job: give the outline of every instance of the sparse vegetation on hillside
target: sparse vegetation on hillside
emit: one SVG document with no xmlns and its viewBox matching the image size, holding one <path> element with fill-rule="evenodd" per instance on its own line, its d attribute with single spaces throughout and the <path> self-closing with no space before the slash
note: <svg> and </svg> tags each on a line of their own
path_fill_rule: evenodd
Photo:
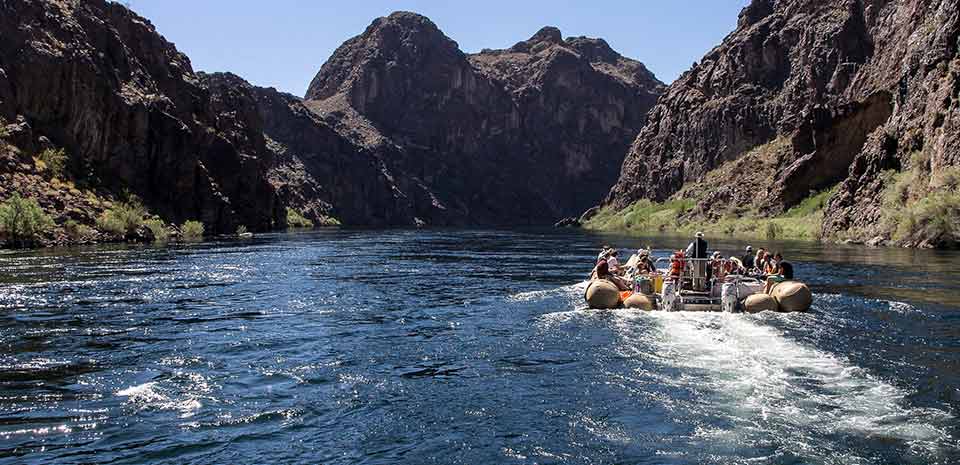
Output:
<svg viewBox="0 0 960 465">
<path fill-rule="evenodd" d="M 928 156 L 920 150 L 911 156 L 909 168 L 901 172 L 889 171 L 884 174 L 885 191 L 883 197 L 882 227 L 886 235 L 893 239 L 910 245 L 941 246 L 955 246 L 960 243 L 960 167 L 950 167 L 932 172 Z"/>
<path fill-rule="evenodd" d="M 683 226 L 680 220 L 681 216 L 693 208 L 693 201 L 683 199 L 662 203 L 658 203 L 647 200 L 642 200 L 619 212 L 609 208 L 602 209 L 597 215 L 588 222 L 587 227 L 591 229 L 618 231 L 634 231 L 654 234 L 676 232 Z"/>
<path fill-rule="evenodd" d="M 42 171 L 48 171 L 54 178 L 61 178 L 66 174 L 67 153 L 62 149 L 56 149 L 48 148 L 39 153 L 35 160 L 36 166 Z"/>
<path fill-rule="evenodd" d="M 717 220 L 710 220 L 694 217 L 689 214 L 695 203 L 689 199 L 672 200 L 662 203 L 642 200 L 619 212 L 607 208 L 602 210 L 584 226 L 588 229 L 615 231 L 640 234 L 667 234 L 690 235 L 700 230 L 709 235 L 748 238 L 814 240 L 819 238 L 824 209 L 837 187 L 807 197 L 801 203 L 782 214 L 771 218 L 765 218 L 756 213 L 745 214 L 738 216 L 731 213 Z"/>
<path fill-rule="evenodd" d="M 71 219 L 66 221 L 63 225 L 63 230 L 71 242 L 84 242 L 94 240 L 97 233 L 95 229 L 87 225 L 83 224 Z"/>
<path fill-rule="evenodd" d="M 143 205 L 136 197 L 131 196 L 127 201 L 114 203 L 112 207 L 106 210 L 97 220 L 97 225 L 100 230 L 115 236 L 128 236 L 136 232 L 140 227 L 144 225 L 144 218 L 147 212 Z"/>
<path fill-rule="evenodd" d="M 184 240 L 193 241 L 202 239 L 205 231 L 204 225 L 200 222 L 191 220 L 192 221 L 186 221 L 181 227 L 181 238 Z"/>
<path fill-rule="evenodd" d="M 19 193 L 15 193 L 0 204 L 0 232 L 8 243 L 15 247 L 29 247 L 39 242 L 41 235 L 53 227 L 54 223 L 48 215 L 42 209 L 35 199 L 23 198 Z"/>
<path fill-rule="evenodd" d="M 314 227 L 314 223 L 305 217 L 298 211 L 287 206 L 286 213 L 287 213 L 286 217 L 287 227 L 295 229 L 308 229 Z"/>
</svg>

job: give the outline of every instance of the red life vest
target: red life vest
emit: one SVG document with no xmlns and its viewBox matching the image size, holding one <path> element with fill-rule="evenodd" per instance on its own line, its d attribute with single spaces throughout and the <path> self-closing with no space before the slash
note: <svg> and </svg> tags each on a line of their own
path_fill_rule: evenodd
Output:
<svg viewBox="0 0 960 465">
<path fill-rule="evenodd" d="M 672 276 L 681 276 L 683 271 L 685 267 L 684 252 L 682 251 L 677 251 L 673 256 L 671 261 L 670 274 Z"/>
<path fill-rule="evenodd" d="M 735 266 L 733 260 L 727 260 L 724 262 L 723 269 L 725 273 L 726 274 L 730 274 L 734 272 L 734 268 Z"/>
</svg>

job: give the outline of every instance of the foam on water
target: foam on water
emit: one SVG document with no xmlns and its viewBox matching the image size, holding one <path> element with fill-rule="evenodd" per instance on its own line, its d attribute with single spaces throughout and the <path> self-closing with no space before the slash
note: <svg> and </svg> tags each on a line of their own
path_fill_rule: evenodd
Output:
<svg viewBox="0 0 960 465">
<path fill-rule="evenodd" d="M 950 420 L 948 413 L 939 410 L 906 407 L 908 392 L 873 376 L 839 357 L 798 343 L 786 337 L 779 330 L 758 322 L 750 315 L 679 313 L 620 313 L 617 327 L 626 346 L 644 346 L 644 353 L 633 355 L 648 357 L 665 366 L 679 368 L 679 376 L 668 370 L 655 370 L 661 384 L 697 393 L 696 402 L 677 406 L 693 414 L 724 419 L 728 427 L 700 428 L 695 436 L 726 449 L 780 442 L 779 447 L 799 456 L 818 457 L 830 463 L 836 455 L 831 446 L 838 436 L 885 441 L 899 441 L 908 444 L 912 453 L 922 456 L 936 455 L 938 449 L 953 440 L 939 426 Z M 844 462 L 853 463 L 867 459 L 853 455 L 842 455 Z M 638 325 L 640 318 L 655 324 Z"/>
<path fill-rule="evenodd" d="M 127 397 L 127 403 L 137 410 L 170 410 L 178 412 L 181 418 L 188 418 L 194 415 L 202 406 L 198 396 L 193 393 L 186 393 L 181 396 L 176 395 L 174 388 L 164 388 L 157 382 L 148 382 L 142 384 L 131 386 L 116 392 L 117 397 Z M 205 386 L 198 384 L 190 388 L 201 391 L 205 391 Z"/>
<path fill-rule="evenodd" d="M 576 284 L 551 289 L 523 292 L 508 296 L 508 301 L 521 302 L 538 301 L 548 297 L 569 296 L 573 293 L 581 297 L 590 281 L 584 281 Z"/>
</svg>

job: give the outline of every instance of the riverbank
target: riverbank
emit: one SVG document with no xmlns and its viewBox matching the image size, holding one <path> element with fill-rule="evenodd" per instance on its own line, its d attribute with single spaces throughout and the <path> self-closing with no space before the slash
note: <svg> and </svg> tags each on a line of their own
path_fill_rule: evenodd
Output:
<svg viewBox="0 0 960 465">
<path fill-rule="evenodd" d="M 195 241 L 219 232 L 210 224 L 198 219 L 189 219 L 177 224 L 150 210 L 139 197 L 128 192 L 115 193 L 98 186 L 101 182 L 90 176 L 78 175 L 75 170 L 68 169 L 68 157 L 63 149 L 51 148 L 45 149 L 30 157 L 0 140 L 0 242 L 0 248 L 36 248 L 115 243 L 142 243 L 180 241 Z M 340 226 L 340 221 L 335 218 L 315 215 L 309 218 L 302 212 L 287 206 L 285 213 L 273 229 L 277 230 Z M 249 233 L 248 225 L 241 224 L 224 232 L 243 237 Z"/>
<path fill-rule="evenodd" d="M 821 224 L 826 206 L 834 189 L 812 195 L 784 213 L 767 217 L 756 211 L 739 213 L 726 207 L 718 207 L 716 211 L 699 204 L 696 200 L 682 196 L 665 202 L 639 201 L 620 211 L 608 206 L 601 209 L 582 225 L 584 229 L 592 231 L 615 232 L 635 235 L 658 234 L 669 234 L 689 237 L 699 230 L 710 236 L 720 236 L 740 239 L 797 240 L 825 242 L 821 230 Z M 854 239 L 850 237 L 844 237 L 834 242 L 841 242 Z"/>
<path fill-rule="evenodd" d="M 869 228 L 853 228 L 837 231 L 825 226 L 825 216 L 832 202 L 839 202 L 840 183 L 820 192 L 812 192 L 793 207 L 783 210 L 782 199 L 772 199 L 768 192 L 752 190 L 755 186 L 730 185 L 726 180 L 737 179 L 735 171 L 743 168 L 740 161 L 733 162 L 711 172 L 701 181 L 692 183 L 662 203 L 642 199 L 619 211 L 608 204 L 582 220 L 583 229 L 640 235 L 649 234 L 672 234 L 689 236 L 700 230 L 709 235 L 745 239 L 793 240 L 931 249 L 954 249 L 960 247 L 960 169 L 951 167 L 939 171 L 932 168 L 928 154 L 917 152 L 911 158 L 910 168 L 886 171 L 877 182 L 880 207 L 873 214 L 875 220 Z M 774 151 L 762 146 L 744 159 L 763 159 L 765 151 Z M 760 192 L 751 197 L 750 191 Z"/>
</svg>

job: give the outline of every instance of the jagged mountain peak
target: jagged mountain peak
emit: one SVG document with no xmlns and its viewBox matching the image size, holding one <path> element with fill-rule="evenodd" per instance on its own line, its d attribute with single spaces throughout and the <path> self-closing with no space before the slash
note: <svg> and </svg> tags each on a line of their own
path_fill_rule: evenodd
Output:
<svg viewBox="0 0 960 465">
<path fill-rule="evenodd" d="M 545 26 L 536 32 L 528 41 L 534 43 L 542 42 L 557 43 L 562 43 L 563 41 L 562 34 L 559 28 L 551 26 Z"/>
<path fill-rule="evenodd" d="M 416 13 L 399 11 L 373 21 L 363 33 L 348 40 L 338 48 L 322 67 L 309 86 L 305 98 L 309 100 L 323 100 L 345 90 L 342 86 L 366 80 L 357 73 L 364 73 L 370 70 L 399 66 L 413 69 L 428 68 L 434 64 L 466 63 L 466 59 L 456 42 L 448 37 L 428 18 Z"/>
<path fill-rule="evenodd" d="M 325 118 L 347 120 L 363 126 L 367 140 L 388 141 L 395 146 L 402 147 L 412 163 L 404 169 L 419 173 L 424 185 L 434 187 L 440 203 L 465 217 L 482 223 L 501 222 L 506 215 L 515 223 L 540 223 L 573 214 L 601 197 L 612 181 L 629 144 L 663 87 L 641 63 L 621 57 L 604 40 L 579 37 L 564 40 L 559 28 L 546 26 L 513 48 L 466 55 L 427 18 L 413 13 L 399 12 L 373 22 L 364 33 L 344 43 L 319 72 L 307 94 L 307 106 Z M 581 186 L 574 192 L 563 187 L 572 184 Z M 538 172 L 532 177 L 522 173 Z"/>
</svg>

